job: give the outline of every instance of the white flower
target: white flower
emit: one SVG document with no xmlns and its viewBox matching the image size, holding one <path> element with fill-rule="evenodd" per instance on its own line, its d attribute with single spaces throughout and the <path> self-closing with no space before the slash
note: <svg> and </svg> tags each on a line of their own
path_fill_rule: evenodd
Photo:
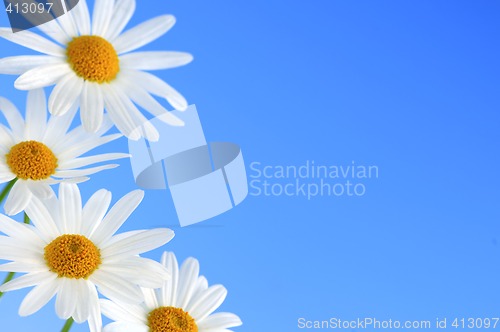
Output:
<svg viewBox="0 0 500 332">
<path fill-rule="evenodd" d="M 139 190 L 131 192 L 119 200 L 106 215 L 111 199 L 111 193 L 103 189 L 96 192 L 82 208 L 80 193 L 76 184 L 61 184 L 59 190 L 59 199 L 54 198 L 43 201 L 34 198 L 26 210 L 34 225 L 28 225 L 17 222 L 0 214 L 0 231 L 7 236 L 0 236 L 0 259 L 12 262 L 0 266 L 0 271 L 22 272 L 26 274 L 0 286 L 0 291 L 4 292 L 35 286 L 24 299 L 19 310 L 21 317 L 35 313 L 57 294 L 55 306 L 57 315 L 62 319 L 73 317 L 76 322 L 80 323 L 88 320 L 90 331 L 100 331 L 102 325 L 100 305 L 97 290 L 106 297 L 132 305 L 142 302 L 144 298 L 140 287 L 159 287 L 170 274 L 161 264 L 137 255 L 161 246 L 171 240 L 175 233 L 169 229 L 158 229 L 134 231 L 113 235 L 121 226 L 142 200 L 143 192 Z"/>
<path fill-rule="evenodd" d="M 212 314 L 223 302 L 227 294 L 227 290 L 221 285 L 216 285 L 209 287 L 206 278 L 199 275 L 199 262 L 193 258 L 188 258 L 183 264 L 179 271 L 178 263 L 174 254 L 170 252 L 165 252 L 162 257 L 162 264 L 171 274 L 171 279 L 167 280 L 160 289 L 143 289 L 146 301 L 140 305 L 129 305 L 122 302 L 106 300 L 101 300 L 102 313 L 106 316 L 115 321 L 104 328 L 103 332 L 228 332 L 227 328 L 239 326 L 243 323 L 235 314 L 223 312 Z"/>
<path fill-rule="evenodd" d="M 183 110 L 187 107 L 187 102 L 177 91 L 157 77 L 144 71 L 173 68 L 192 62 L 192 57 L 189 53 L 159 51 L 131 52 L 155 40 L 167 32 L 175 24 L 175 18 L 170 15 L 160 16 L 149 20 L 123 33 L 122 32 L 135 10 L 135 0 L 96 0 L 91 21 L 86 1 L 81 0 L 69 13 L 37 27 L 54 41 L 52 41 L 30 31 L 13 32 L 8 28 L 0 28 L 0 36 L 15 43 L 45 54 L 8 57 L 0 60 L 0 73 L 7 74 L 21 75 L 15 82 L 15 87 L 22 90 L 28 90 L 55 85 L 49 100 L 49 111 L 54 115 L 63 115 L 79 100 L 81 121 L 86 130 L 93 132 L 99 129 L 103 120 L 103 113 L 105 108 L 119 130 L 128 137 L 135 140 L 142 136 L 152 141 L 158 140 L 158 133 L 139 110 L 137 105 L 171 125 L 183 125 L 183 122 L 166 110 L 152 95 L 164 98 L 176 109 Z"/>
<path fill-rule="evenodd" d="M 88 180 L 87 176 L 106 169 L 114 168 L 119 165 L 110 164 L 87 168 L 82 168 L 96 163 L 128 157 L 129 155 L 122 153 L 110 153 L 77 158 L 92 149 L 121 137 L 120 134 L 101 136 L 111 128 L 112 124 L 107 118 L 104 125 L 94 134 L 87 133 L 81 126 L 74 129 L 67 133 L 69 127 L 74 117 L 75 107 L 65 115 L 58 117 L 51 117 L 47 122 L 46 101 L 44 90 L 40 89 L 28 92 L 26 111 L 26 119 L 24 119 L 15 106 L 7 99 L 0 97 L 0 110 L 6 118 L 10 128 L 0 124 L 0 183 L 6 182 L 17 179 L 11 190 L 4 207 L 8 214 L 16 214 L 25 209 L 34 195 L 43 199 L 53 196 L 53 192 L 50 185 L 62 182 L 71 182 L 76 183 Z"/>
</svg>

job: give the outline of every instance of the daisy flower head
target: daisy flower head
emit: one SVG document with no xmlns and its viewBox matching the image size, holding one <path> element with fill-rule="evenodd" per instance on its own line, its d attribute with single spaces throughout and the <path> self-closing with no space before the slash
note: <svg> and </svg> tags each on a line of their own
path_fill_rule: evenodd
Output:
<svg viewBox="0 0 500 332">
<path fill-rule="evenodd" d="M 130 157 L 126 153 L 111 153 L 81 157 L 80 156 L 97 147 L 121 137 L 121 133 L 103 136 L 113 125 L 106 116 L 103 125 L 96 133 L 88 133 L 80 126 L 68 131 L 76 111 L 75 106 L 63 116 L 51 116 L 47 121 L 46 100 L 43 88 L 28 92 L 25 119 L 15 106 L 7 99 L 0 97 L 0 111 L 5 117 L 10 128 L 0 123 L 0 183 L 16 180 L 4 205 L 6 213 L 11 215 L 16 214 L 24 210 L 34 196 L 44 199 L 54 195 L 50 185 L 62 182 L 72 182 L 76 183 L 88 180 L 87 176 L 106 169 L 117 167 L 116 163 L 90 167 L 86 167 L 101 162 Z"/>
<path fill-rule="evenodd" d="M 155 40 L 167 32 L 175 24 L 175 18 L 170 15 L 163 15 L 149 20 L 122 33 L 135 10 L 135 0 L 96 0 L 91 20 L 86 0 L 80 0 L 72 10 L 61 16 L 38 27 L 50 40 L 27 30 L 15 33 L 8 28 L 0 28 L 0 36 L 10 41 L 44 54 L 8 57 L 0 60 L 0 73 L 20 75 L 15 82 L 15 87 L 22 90 L 28 90 L 55 85 L 49 99 L 49 112 L 54 115 L 61 115 L 69 111 L 77 101 L 80 105 L 80 115 L 83 126 L 87 131 L 94 132 L 99 129 L 103 121 L 104 108 L 118 129 L 129 138 L 136 140 L 143 137 L 151 141 L 158 141 L 159 134 L 140 111 L 138 106 L 169 124 L 180 126 L 184 123 L 165 109 L 152 95 L 166 99 L 174 109 L 185 110 L 188 104 L 183 96 L 162 80 L 146 71 L 172 68 L 184 65 L 192 61 L 192 55 L 182 52 L 160 51 L 133 52 L 139 48 Z"/>
<path fill-rule="evenodd" d="M 122 198 L 107 212 L 111 199 L 111 193 L 103 189 L 96 192 L 83 207 L 79 190 L 76 184 L 60 184 L 58 198 L 44 200 L 34 199 L 25 211 L 31 219 L 33 226 L 17 222 L 0 214 L 0 230 L 4 235 L 0 236 L 0 259 L 12 262 L 0 265 L 0 271 L 22 272 L 26 274 L 0 286 L 0 291 L 5 292 L 35 286 L 26 296 L 20 305 L 19 314 L 25 316 L 35 313 L 56 295 L 55 307 L 57 315 L 62 319 L 72 318 L 79 323 L 87 321 L 92 332 L 101 331 L 102 321 L 98 292 L 112 300 L 134 305 L 143 301 L 144 297 L 140 287 L 158 287 L 171 275 L 160 263 L 137 256 L 161 246 L 173 239 L 174 233 L 169 228 L 133 231 L 114 235 L 142 200 L 143 192 L 139 190 L 133 191 Z"/>
<path fill-rule="evenodd" d="M 208 287 L 207 279 L 199 274 L 199 262 L 193 258 L 188 258 L 179 269 L 175 255 L 170 252 L 165 252 L 162 257 L 161 263 L 171 274 L 171 278 L 165 281 L 162 287 L 157 289 L 142 289 L 146 300 L 140 305 L 129 305 L 123 302 L 112 301 L 101 299 L 102 314 L 115 321 L 104 327 L 103 332 L 230 332 L 227 328 L 236 327 L 242 325 L 240 318 L 234 314 L 223 312 L 212 314 L 226 299 L 227 291 L 221 284 Z"/>
</svg>

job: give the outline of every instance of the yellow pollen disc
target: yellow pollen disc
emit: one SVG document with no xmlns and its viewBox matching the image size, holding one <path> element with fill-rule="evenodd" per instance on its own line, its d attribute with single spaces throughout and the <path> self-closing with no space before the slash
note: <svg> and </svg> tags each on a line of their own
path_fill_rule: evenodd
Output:
<svg viewBox="0 0 500 332">
<path fill-rule="evenodd" d="M 63 277 L 76 279 L 87 278 L 98 268 L 101 263 L 101 259 L 100 250 L 96 247 L 92 241 L 81 235 L 70 235 L 66 234 L 58 237 L 45 247 L 44 257 L 47 264 L 51 271 L 58 274 L 59 277 Z"/>
<path fill-rule="evenodd" d="M 171 307 L 160 307 L 150 312 L 148 316 L 148 325 L 150 329 L 150 332 L 198 332 L 198 328 L 194 319 L 186 312 L 179 308 Z"/>
<path fill-rule="evenodd" d="M 73 38 L 68 44 L 66 53 L 68 62 L 76 74 L 86 80 L 99 83 L 106 83 L 115 79 L 120 69 L 118 55 L 112 44 L 103 38 L 98 36 L 93 36 L 85 35 Z"/>
<path fill-rule="evenodd" d="M 6 156 L 6 160 L 9 167 L 16 177 L 25 180 L 39 180 L 46 179 L 55 173 L 58 160 L 50 149 L 43 143 L 35 141 L 25 141 L 14 145 Z"/>
</svg>

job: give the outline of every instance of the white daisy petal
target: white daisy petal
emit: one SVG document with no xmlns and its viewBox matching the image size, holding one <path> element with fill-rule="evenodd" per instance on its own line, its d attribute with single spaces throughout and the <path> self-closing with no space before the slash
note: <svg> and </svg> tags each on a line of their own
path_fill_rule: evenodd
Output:
<svg viewBox="0 0 500 332">
<path fill-rule="evenodd" d="M 132 100 L 133 102 L 164 122 L 173 126 L 183 126 L 184 122 L 170 112 L 169 112 L 159 103 L 144 89 L 141 86 L 130 81 L 123 80 L 123 81 L 119 83 L 126 93 Z"/>
<path fill-rule="evenodd" d="M 175 17 L 171 15 L 163 15 L 146 21 L 127 31 L 122 34 L 114 40 L 113 45 L 118 54 L 129 52 L 141 47 L 155 40 L 167 32 L 175 23 Z"/>
<path fill-rule="evenodd" d="M 62 45 L 66 45 L 71 39 L 69 35 L 64 31 L 56 20 L 51 19 L 51 20 L 43 24 L 37 26 L 38 29 L 47 35 L 55 41 L 61 44 Z"/>
<path fill-rule="evenodd" d="M 45 87 L 50 86 L 57 82 L 60 78 L 67 74 L 71 72 L 68 64 L 64 63 L 58 63 L 56 64 L 52 64 L 40 66 L 27 71 L 16 79 L 15 83 L 15 87 L 20 90 L 31 90 Z"/>
<path fill-rule="evenodd" d="M 40 262 L 34 262 L 30 263 L 15 261 L 17 262 L 12 262 L 0 265 L 0 271 L 5 272 L 25 273 L 32 272 L 47 272 L 49 269 L 46 264 L 44 264 Z"/>
<path fill-rule="evenodd" d="M 92 274 L 88 279 L 92 282 L 99 288 L 99 292 L 110 299 L 116 301 L 120 301 L 126 303 L 137 304 L 143 301 L 143 295 L 139 287 L 131 282 L 122 277 L 112 273 L 103 271 L 99 269 Z"/>
<path fill-rule="evenodd" d="M 77 304 L 73 314 L 74 321 L 80 324 L 86 321 L 90 315 L 90 304 L 88 300 L 90 296 L 90 292 L 95 290 L 95 286 L 90 282 L 84 279 L 77 279 L 75 284 L 77 297 L 74 300 Z"/>
<path fill-rule="evenodd" d="M 198 279 L 191 299 L 186 307 L 186 310 L 190 312 L 192 305 L 198 302 L 200 298 L 208 288 L 208 283 L 207 279 L 203 276 L 200 276 Z"/>
<path fill-rule="evenodd" d="M 62 59 L 50 56 L 45 56 L 38 55 L 34 56 L 17 56 L 7 57 L 0 59 L 0 74 L 6 74 L 19 75 L 24 73 L 29 70 L 33 69 L 36 67 L 43 66 L 47 65 L 60 64 L 64 63 Z"/>
<path fill-rule="evenodd" d="M 27 274 L 14 279 L 0 286 L 0 292 L 4 292 L 11 291 L 34 286 L 43 282 L 47 280 L 52 280 L 54 276 L 54 273 L 46 271 L 44 272 L 36 272 Z"/>
<path fill-rule="evenodd" d="M 81 98 L 81 107 L 80 111 L 81 121 L 86 131 L 95 133 L 101 126 L 103 121 L 104 111 L 104 98 L 99 84 L 87 81 L 85 81 L 83 87 Z"/>
<path fill-rule="evenodd" d="M 137 323 L 133 323 L 125 322 L 127 323 L 119 322 L 117 323 L 113 323 L 109 324 L 104 327 L 103 332 L 149 332 L 150 330 L 148 326 L 144 324 Z"/>
<path fill-rule="evenodd" d="M 58 228 L 51 214 L 47 208 L 40 199 L 36 197 L 32 197 L 31 202 L 26 208 L 25 212 L 30 217 L 31 221 L 42 235 L 45 241 L 49 242 L 61 234 L 62 234 Z"/>
<path fill-rule="evenodd" d="M 19 311 L 19 315 L 22 317 L 30 315 L 38 311 L 39 310 L 52 299 L 58 290 L 60 285 L 57 281 L 57 277 L 54 273 L 52 276 L 36 286 L 36 287 L 27 294 L 20 306 Z"/>
<path fill-rule="evenodd" d="M 129 21 L 133 14 L 135 10 L 136 4 L 135 0 L 117 0 L 115 6 L 113 10 L 113 18 L 110 23 L 107 30 L 103 36 L 105 39 L 112 41 L 121 33 Z"/>
<path fill-rule="evenodd" d="M 111 238 L 113 234 L 117 231 L 137 207 L 144 197 L 144 192 L 141 190 L 135 190 L 122 197 L 111 209 L 95 230 L 90 236 L 92 241 L 99 245 Z"/>
<path fill-rule="evenodd" d="M 215 285 L 207 289 L 199 298 L 197 302 L 192 305 L 189 311 L 191 316 L 197 320 L 202 320 L 209 316 L 212 312 L 216 310 L 224 301 L 227 295 L 227 290 L 223 286 L 219 285 Z"/>
<path fill-rule="evenodd" d="M 115 168 L 119 166 L 120 165 L 114 164 L 107 164 L 109 165 L 104 165 L 90 168 L 73 170 L 63 170 L 57 171 L 55 175 L 54 176 L 61 178 L 67 178 L 82 177 L 88 175 L 94 174 L 101 171 Z"/>
<path fill-rule="evenodd" d="M 194 291 L 196 286 L 196 282 L 198 278 L 199 272 L 199 264 L 197 260 L 193 258 L 189 258 L 185 260 L 180 269 L 179 278 L 178 291 L 177 298 L 176 307 L 185 308 L 189 302 Z"/>
<path fill-rule="evenodd" d="M 186 109 L 188 105 L 186 99 L 178 92 L 164 81 L 155 76 L 150 73 L 132 70 L 124 70 L 121 75 L 126 75 L 127 79 L 142 87 L 152 94 L 166 99 L 175 109 L 182 111 Z"/>
<path fill-rule="evenodd" d="M 33 196 L 26 183 L 23 181 L 18 180 L 14 185 L 11 190 L 8 196 L 4 206 L 5 211 L 9 215 L 14 215 L 26 209 L 31 200 Z"/>
<path fill-rule="evenodd" d="M 179 275 L 179 271 L 178 264 L 177 260 L 175 256 L 172 252 L 164 252 L 161 259 L 162 264 L 171 274 L 171 279 L 166 281 L 162 290 L 162 299 L 161 304 L 164 306 L 174 306 L 177 302 L 177 294 Z"/>
<path fill-rule="evenodd" d="M 45 54 L 62 57 L 65 55 L 65 51 L 63 48 L 52 42 L 30 31 L 26 30 L 14 33 L 8 28 L 0 28 L 0 37 L 20 45 Z"/>
<path fill-rule="evenodd" d="M 126 158 L 130 158 L 130 154 L 120 153 L 106 153 L 108 154 L 103 154 L 80 158 L 76 158 L 60 164 L 58 168 L 64 169 L 77 168 L 87 166 L 91 164 L 102 162 Z"/>
<path fill-rule="evenodd" d="M 78 31 L 75 22 L 73 18 L 73 10 L 69 11 L 68 10 L 65 14 L 58 17 L 57 20 L 61 28 L 68 36 L 73 37 L 74 37 L 78 35 Z"/>
<path fill-rule="evenodd" d="M 142 305 L 138 305 L 128 304 L 126 306 L 122 306 L 119 304 L 109 300 L 101 299 L 100 301 L 102 313 L 107 317 L 115 321 L 122 320 L 132 323 L 146 323 L 146 319 L 147 313 L 145 309 Z"/>
<path fill-rule="evenodd" d="M 71 11 L 76 26 L 80 35 L 90 35 L 91 31 L 91 27 L 89 11 L 87 5 L 87 1 L 78 1 L 78 3 Z"/>
<path fill-rule="evenodd" d="M 81 226 L 82 206 L 80 192 L 76 184 L 61 183 L 59 187 L 60 213 L 60 217 L 63 224 L 61 229 L 63 234 L 79 234 L 81 231 Z"/>
<path fill-rule="evenodd" d="M 137 255 L 157 248 L 169 242 L 174 236 L 174 232 L 167 228 L 164 229 L 158 228 L 157 229 L 147 230 L 116 242 L 109 246 L 103 245 L 102 250 L 103 254 L 107 256 L 110 261 L 115 261 L 131 255 Z"/>
<path fill-rule="evenodd" d="M 34 230 L 32 226 L 17 222 L 14 220 L 4 215 L 0 214 L 0 231 L 10 237 L 18 239 L 25 239 L 29 241 L 35 241 L 39 239 L 37 234 Z"/>
<path fill-rule="evenodd" d="M 48 183 L 46 183 L 39 181 L 26 181 L 26 186 L 27 184 L 28 188 L 32 194 L 40 199 L 46 199 L 50 198 L 54 196 L 54 192 Z"/>
<path fill-rule="evenodd" d="M 159 307 L 158 301 L 156 297 L 156 295 L 154 289 L 150 288 L 142 288 L 142 290 L 144 297 L 144 304 L 145 304 L 147 308 L 151 308 L 154 309 Z"/>
<path fill-rule="evenodd" d="M 103 218 L 111 202 L 111 192 L 101 189 L 92 195 L 85 205 L 83 209 L 82 216 L 82 227 L 81 231 L 85 236 L 89 237 Z"/>
<path fill-rule="evenodd" d="M 55 149 L 58 144 L 67 140 L 66 133 L 72 122 L 74 118 L 77 108 L 77 103 L 65 114 L 60 116 L 51 116 L 47 124 L 45 134 L 43 138 L 43 142 L 48 146 L 55 152 L 60 152 Z"/>
<path fill-rule="evenodd" d="M 69 111 L 74 104 L 77 99 L 80 95 L 83 88 L 83 79 L 79 78 L 73 73 L 68 73 L 60 80 L 54 88 L 50 96 L 48 106 L 50 113 L 57 116 L 62 115 Z"/>
<path fill-rule="evenodd" d="M 67 278 L 60 278 L 60 290 L 57 295 L 55 307 L 56 307 L 56 313 L 60 319 L 67 319 L 72 316 L 76 308 L 77 303 L 75 300 L 77 297 L 77 292 L 76 283 L 79 282 L 75 279 Z"/>
<path fill-rule="evenodd" d="M 242 325 L 241 319 L 236 315 L 232 313 L 221 312 L 213 314 L 206 318 L 198 324 L 198 328 L 202 331 L 213 329 L 222 329 L 240 326 Z"/>
<path fill-rule="evenodd" d="M 112 261 L 108 260 L 106 265 L 102 269 L 105 271 L 120 275 L 127 275 L 130 280 L 142 287 L 151 288 L 156 288 L 161 287 L 164 281 L 168 279 L 170 275 L 162 265 L 155 261 L 140 257 L 131 257 L 129 258 L 125 258 L 119 261 Z M 144 271 L 150 271 L 147 275 L 142 272 Z"/>
<path fill-rule="evenodd" d="M 26 108 L 25 135 L 24 135 L 26 140 L 34 140 L 39 141 L 42 139 L 45 132 L 47 120 L 46 119 L 46 98 L 45 93 L 43 89 L 36 89 L 28 92 Z"/>
<path fill-rule="evenodd" d="M 96 0 L 94 5 L 92 21 L 92 35 L 104 36 L 105 35 L 112 18 L 113 14 L 114 1 L 104 0 Z"/>
<path fill-rule="evenodd" d="M 136 52 L 120 56 L 120 65 L 124 68 L 147 70 L 154 70 L 175 68 L 189 63 L 193 60 L 193 56 L 191 54 L 183 52 L 161 51 L 154 52 Z"/>
<path fill-rule="evenodd" d="M 12 134 L 16 140 L 21 141 L 24 135 L 24 129 L 25 123 L 18 109 L 8 100 L 6 98 L 0 97 L 0 110 L 5 117 L 12 131 Z"/>
<path fill-rule="evenodd" d="M 88 282 L 87 281 L 87 286 L 89 289 L 89 296 L 86 301 L 89 306 L 89 314 L 88 323 L 90 332 L 101 332 L 102 326 L 102 320 L 99 300 L 97 291 L 94 285 Z"/>
<path fill-rule="evenodd" d="M 89 138 L 88 135 L 86 140 L 79 142 L 59 153 L 59 157 L 62 159 L 74 158 L 83 154 L 99 146 L 108 143 L 123 136 L 120 134 L 112 134 L 114 135 L 102 136 L 104 137 Z"/>
</svg>

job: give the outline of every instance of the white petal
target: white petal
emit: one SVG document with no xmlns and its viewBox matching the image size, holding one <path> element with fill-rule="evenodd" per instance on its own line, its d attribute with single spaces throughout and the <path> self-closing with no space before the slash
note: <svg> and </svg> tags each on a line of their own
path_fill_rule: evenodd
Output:
<svg viewBox="0 0 500 332">
<path fill-rule="evenodd" d="M 222 329 L 240 326 L 242 325 L 241 319 L 236 315 L 232 313 L 220 312 L 209 316 L 199 323 L 197 324 L 199 329 L 202 331 L 209 329 Z"/>
<path fill-rule="evenodd" d="M 109 25 L 112 18 L 113 13 L 114 1 L 104 0 L 96 0 L 94 5 L 92 23 L 92 35 L 104 36 L 105 35 Z"/>
<path fill-rule="evenodd" d="M 199 264 L 197 260 L 193 258 L 189 258 L 185 260 L 180 269 L 178 291 L 176 307 L 185 308 L 189 302 L 197 284 L 198 277 L 199 273 Z"/>
<path fill-rule="evenodd" d="M 110 205 L 111 199 L 112 196 L 110 192 L 104 189 L 101 189 L 93 194 L 84 206 L 82 214 L 82 234 L 89 237 L 97 226 L 101 221 Z"/>
<path fill-rule="evenodd" d="M 214 285 L 206 290 L 203 295 L 198 298 L 197 302 L 192 304 L 191 308 L 187 309 L 192 317 L 196 320 L 202 320 L 209 316 L 212 312 L 216 310 L 224 301 L 227 295 L 227 290 L 221 285 Z"/>
<path fill-rule="evenodd" d="M 89 317 L 90 313 L 90 304 L 88 300 L 91 292 L 95 292 L 95 287 L 92 283 L 87 280 L 83 279 L 78 279 L 75 284 L 77 297 L 73 300 L 76 302 L 76 307 L 74 311 L 73 316 L 74 320 L 78 323 L 82 323 L 86 321 Z"/>
<path fill-rule="evenodd" d="M 123 306 L 119 304 L 109 300 L 101 299 L 100 301 L 102 314 L 107 317 L 114 321 L 123 321 L 131 323 L 146 323 L 147 321 L 146 317 L 148 313 L 143 306 L 139 305 L 135 305 L 129 304 Z"/>
<path fill-rule="evenodd" d="M 76 101 L 80 96 L 83 86 L 83 79 L 79 78 L 73 73 L 68 73 L 60 80 L 54 88 L 50 96 L 48 105 L 50 113 L 57 116 L 63 115 L 69 111 Z"/>
<path fill-rule="evenodd" d="M 26 111 L 25 139 L 29 140 L 33 140 L 40 141 L 43 137 L 45 131 L 47 119 L 46 114 L 47 111 L 46 106 L 46 98 L 45 93 L 43 89 L 36 89 L 28 92 Z"/>
<path fill-rule="evenodd" d="M 136 83 L 152 94 L 166 99 L 174 108 L 178 110 L 183 111 L 187 108 L 188 104 L 185 98 L 178 92 L 168 84 L 162 80 L 155 76 L 149 73 L 140 71 L 130 70 L 124 70 L 121 74 L 126 76 L 126 79 Z"/>
<path fill-rule="evenodd" d="M 89 10 L 88 9 L 86 0 L 81 0 L 83 1 L 78 1 L 78 3 L 71 11 L 73 18 L 78 30 L 80 35 L 90 35 L 91 31 L 90 20 Z"/>
<path fill-rule="evenodd" d="M 75 23 L 73 19 L 73 13 L 72 15 L 73 10 L 69 11 L 67 11 L 66 14 L 62 15 L 57 18 L 57 20 L 62 29 L 68 36 L 72 37 L 76 37 L 78 34 L 77 28 Z M 63 0 L 63 6 L 67 5 L 66 4 Z"/>
<path fill-rule="evenodd" d="M 5 211 L 9 215 L 14 215 L 26 209 L 26 208 L 32 199 L 32 194 L 24 180 L 18 180 L 14 185 L 11 190 L 8 196 L 4 206 Z"/>
<path fill-rule="evenodd" d="M 33 195 L 34 195 L 40 199 L 46 199 L 50 198 L 54 196 L 54 192 L 48 183 L 47 183 L 43 181 L 35 181 L 27 180 L 26 184 Z"/>
<path fill-rule="evenodd" d="M 159 103 L 144 89 L 140 85 L 131 81 L 123 80 L 119 82 L 119 83 L 126 93 L 132 100 L 136 104 L 160 119 L 164 122 L 170 125 L 175 126 L 183 126 L 184 122 L 167 110 Z"/>
<path fill-rule="evenodd" d="M 142 291 L 144 295 L 144 304 L 145 304 L 147 308 L 157 308 L 159 307 L 158 302 L 154 289 L 150 288 L 142 288 Z"/>
<path fill-rule="evenodd" d="M 103 121 L 104 109 L 104 98 L 99 84 L 85 81 L 83 87 L 81 98 L 81 107 L 80 111 L 81 121 L 86 131 L 94 133 L 101 127 Z"/>
<path fill-rule="evenodd" d="M 42 56 L 39 55 L 35 56 L 17 56 L 7 57 L 0 59 L 0 74 L 8 74 L 19 75 L 24 73 L 29 70 L 33 69 L 36 67 L 43 66 L 47 65 L 60 64 L 64 63 L 62 59 L 56 57 L 50 56 Z"/>
<path fill-rule="evenodd" d="M 104 327 L 103 332 L 149 332 L 150 330 L 148 326 L 144 324 L 139 323 L 119 322 L 116 322 L 109 324 Z"/>
<path fill-rule="evenodd" d="M 56 20 L 51 19 L 51 20 L 41 25 L 38 25 L 37 28 L 44 33 L 60 44 L 65 45 L 71 40 L 71 38 L 66 32 L 62 30 L 59 24 Z"/>
<path fill-rule="evenodd" d="M 19 277 L 4 284 L 0 286 L 0 292 L 4 292 L 16 290 L 33 286 L 44 282 L 48 280 L 53 280 L 55 274 L 52 272 L 37 272 L 33 273 L 30 273 Z"/>
<path fill-rule="evenodd" d="M 122 137 L 122 134 L 115 134 L 102 137 L 97 136 L 95 139 L 91 137 L 83 141 L 78 144 L 74 144 L 69 148 L 58 154 L 61 159 L 71 159 L 81 155 L 95 148 Z"/>
<path fill-rule="evenodd" d="M 64 178 L 68 178 L 81 177 L 97 173 L 104 170 L 111 169 L 118 167 L 120 165 L 114 164 L 107 164 L 109 165 L 105 165 L 89 168 L 84 169 L 64 170 L 58 170 L 54 175 L 55 177 Z"/>
<path fill-rule="evenodd" d="M 14 85 L 17 89 L 22 90 L 30 90 L 50 86 L 57 82 L 57 81 L 66 74 L 72 72 L 67 63 L 62 63 L 60 64 L 52 64 L 40 66 L 27 71 L 18 78 L 16 80 Z"/>
<path fill-rule="evenodd" d="M 62 223 L 61 227 L 62 227 L 61 231 L 65 234 L 79 234 L 81 230 L 82 205 L 80 192 L 77 185 L 73 184 L 61 183 L 59 187 L 59 198 L 60 218 Z"/>
<path fill-rule="evenodd" d="M 123 197 L 114 205 L 99 225 L 91 236 L 91 240 L 100 245 L 112 237 L 113 235 L 122 225 L 137 207 L 144 197 L 144 192 L 141 190 L 134 190 Z"/>
<path fill-rule="evenodd" d="M 63 162 L 59 165 L 59 169 L 68 169 L 84 167 L 93 164 L 113 160 L 125 158 L 129 158 L 130 156 L 129 154 L 121 153 L 108 153 L 106 154 L 102 154 L 85 157 L 79 158 L 74 159 Z"/>
<path fill-rule="evenodd" d="M 46 131 L 44 136 L 43 141 L 47 146 L 51 148 L 53 152 L 57 152 L 58 154 L 57 147 L 58 145 L 66 141 L 65 135 L 73 120 L 77 109 L 77 104 L 75 104 L 69 112 L 64 115 L 60 116 L 51 116 L 48 122 Z M 60 158 L 62 156 L 57 156 Z"/>
<path fill-rule="evenodd" d="M 99 269 L 92 274 L 88 279 L 96 285 L 97 285 L 100 293 L 105 296 L 114 301 L 135 304 L 137 304 L 143 301 L 143 294 L 138 286 L 120 276 L 107 272 L 103 271 Z"/>
<path fill-rule="evenodd" d="M 171 252 L 164 252 L 162 256 L 162 265 L 166 267 L 167 271 L 169 271 L 171 275 L 171 279 L 165 282 L 164 286 L 162 288 L 162 306 L 172 306 L 176 305 L 177 301 L 177 296 L 179 277 L 179 269 L 177 260 L 175 254 Z"/>
<path fill-rule="evenodd" d="M 155 40 L 172 28 L 175 23 L 175 18 L 171 15 L 163 15 L 144 22 L 125 32 L 117 38 L 113 43 L 113 45 L 118 54 L 129 52 L 147 44 Z"/>
<path fill-rule="evenodd" d="M 25 273 L 32 272 L 46 272 L 50 269 L 48 267 L 45 263 L 39 262 L 34 262 L 30 263 L 22 262 L 12 262 L 0 265 L 0 271 L 5 272 Z"/>
<path fill-rule="evenodd" d="M 12 133 L 16 140 L 22 140 L 24 135 L 24 131 L 25 123 L 18 109 L 6 98 L 0 97 L 0 110 L 5 117 L 12 131 Z"/>
<path fill-rule="evenodd" d="M 169 279 L 170 275 L 166 269 L 160 264 L 152 260 L 141 257 L 132 256 L 118 261 L 111 261 L 107 260 L 105 265 L 102 266 L 101 269 L 119 275 L 126 275 L 129 280 L 142 287 L 151 288 L 158 288 L 162 286 L 164 281 Z"/>
<path fill-rule="evenodd" d="M 25 211 L 30 218 L 32 222 L 41 234 L 46 242 L 48 243 L 62 234 L 58 229 L 54 220 L 51 214 L 41 200 L 36 197 L 33 197 L 30 204 L 27 206 Z"/>
<path fill-rule="evenodd" d="M 157 248 L 169 242 L 174 236 L 174 232 L 167 228 L 158 228 L 144 231 L 116 242 L 109 246 L 105 245 L 101 247 L 102 254 L 110 260 L 118 260 L 126 257 L 140 254 Z"/>
<path fill-rule="evenodd" d="M 150 52 L 137 52 L 120 56 L 120 67 L 143 70 L 154 70 L 174 68 L 188 64 L 193 60 L 193 56 L 191 54 L 182 52 L 162 51 Z"/>
<path fill-rule="evenodd" d="M 15 43 L 39 52 L 55 56 L 63 57 L 65 53 L 64 49 L 56 44 L 36 34 L 27 30 L 14 33 L 8 28 L 0 28 L 0 37 L 1 37 Z"/>
<path fill-rule="evenodd" d="M 69 278 L 59 278 L 60 288 L 56 300 L 56 313 L 60 319 L 67 319 L 72 316 L 75 310 L 77 303 L 76 299 L 78 294 L 78 290 L 76 287 L 77 280 Z"/>
<path fill-rule="evenodd" d="M 129 21 L 133 14 L 136 8 L 136 4 L 135 0 L 117 0 L 114 7 L 113 12 L 113 17 L 104 36 L 107 40 L 112 41 L 121 33 Z"/>
<path fill-rule="evenodd" d="M 102 320 L 99 300 L 97 291 L 95 287 L 89 282 L 86 283 L 89 288 L 89 297 L 85 301 L 89 306 L 89 314 L 88 323 L 90 332 L 101 332 L 102 328 Z"/>
<path fill-rule="evenodd" d="M 50 301 L 55 295 L 59 288 L 59 284 L 56 279 L 57 279 L 56 275 L 52 274 L 51 278 L 44 281 L 37 286 L 27 294 L 20 306 L 19 311 L 19 315 L 22 317 L 30 315 L 38 311 Z"/>
</svg>

